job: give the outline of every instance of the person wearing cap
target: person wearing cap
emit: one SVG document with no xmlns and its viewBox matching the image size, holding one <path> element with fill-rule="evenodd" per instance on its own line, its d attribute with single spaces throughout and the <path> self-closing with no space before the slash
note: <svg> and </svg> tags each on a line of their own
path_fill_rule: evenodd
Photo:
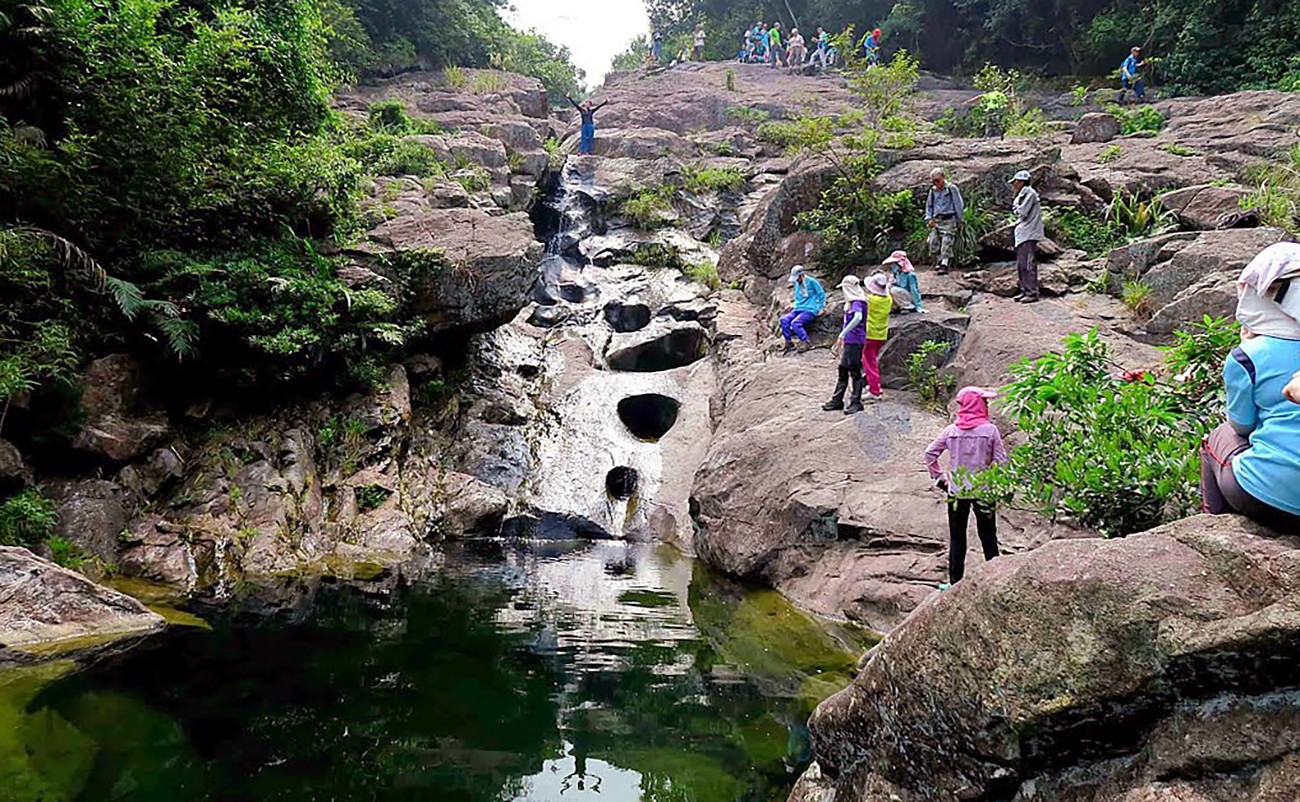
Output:
<svg viewBox="0 0 1300 802">
<path fill-rule="evenodd" d="M 902 311 L 914 312 L 924 314 L 923 300 L 915 270 L 906 252 L 900 250 L 892 253 L 882 264 L 891 267 L 891 293 L 896 307 Z"/>
<path fill-rule="evenodd" d="M 1021 170 L 1009 181 L 1017 193 L 1013 201 L 1013 209 L 1017 218 L 1014 234 L 1014 239 L 1019 281 L 1019 293 L 1015 299 L 1022 303 L 1035 303 L 1039 301 L 1040 291 L 1037 262 L 1038 243 L 1046 236 L 1040 197 L 1031 184 L 1032 176 L 1028 171 Z"/>
<path fill-rule="evenodd" d="M 1119 103 L 1125 103 L 1127 93 L 1131 88 L 1139 100 L 1143 100 L 1145 96 L 1145 86 L 1140 74 L 1140 69 L 1146 65 L 1141 46 L 1134 46 L 1131 50 L 1130 55 L 1126 58 L 1121 67 L 1121 77 L 1122 89 L 1118 97 Z"/>
<path fill-rule="evenodd" d="M 883 399 L 883 393 L 879 368 L 879 354 L 888 338 L 889 322 L 893 304 L 888 276 L 884 273 L 876 273 L 867 280 L 866 284 L 868 312 L 867 316 L 866 339 L 862 356 L 863 370 L 867 385 L 869 400 L 876 401 Z"/>
<path fill-rule="evenodd" d="M 787 56 L 788 66 L 791 70 L 802 68 L 807 54 L 805 40 L 797 28 L 793 28 L 791 31 Z"/>
<path fill-rule="evenodd" d="M 882 35 L 881 29 L 876 28 L 865 35 L 860 43 L 864 50 L 864 57 L 870 66 L 874 66 L 878 64 L 879 58 L 880 42 Z"/>
<path fill-rule="evenodd" d="M 780 320 L 780 326 L 785 342 L 784 354 L 795 349 L 794 338 L 798 339 L 800 349 L 806 350 L 809 340 L 806 328 L 824 309 L 826 300 L 825 290 L 816 279 L 808 275 L 803 265 L 797 265 L 790 272 L 789 283 L 793 288 L 794 301 L 793 306 Z"/>
<path fill-rule="evenodd" d="M 1227 357 L 1224 371 L 1228 419 L 1205 439 L 1201 450 L 1203 511 L 1212 514 L 1240 513 L 1282 533 L 1300 533 L 1300 404 L 1288 395 L 1288 387 L 1300 373 L 1300 244 L 1280 243 L 1267 247 L 1245 268 L 1238 282 L 1239 300 L 1236 317 L 1242 326 L 1243 340 Z"/>
<path fill-rule="evenodd" d="M 975 513 L 978 534 L 986 561 L 991 561 L 999 555 L 996 510 L 990 503 L 976 498 L 973 491 L 976 476 L 993 465 L 1007 462 L 1008 455 L 999 430 L 990 420 L 988 401 L 996 396 L 995 392 L 979 387 L 965 387 L 956 396 L 957 413 L 954 422 L 943 430 L 925 451 L 925 460 L 935 487 L 948 495 L 949 547 L 949 582 L 939 586 L 943 590 L 960 581 L 964 576 L 969 521 L 971 512 Z M 946 450 L 949 454 L 947 472 L 941 467 L 940 458 Z"/>
<path fill-rule="evenodd" d="M 928 192 L 925 210 L 925 220 L 930 229 L 929 244 L 932 253 L 937 251 L 940 257 L 939 274 L 946 274 L 950 268 L 954 253 L 957 234 L 964 221 L 964 203 L 960 190 L 954 185 L 948 182 L 945 171 L 939 167 L 930 172 L 931 186 Z"/>
<path fill-rule="evenodd" d="M 844 298 L 844 325 L 832 349 L 840 356 L 837 385 L 831 399 L 821 408 L 825 411 L 843 410 L 846 415 L 862 411 L 862 395 L 864 383 L 862 372 L 863 351 L 867 336 L 868 304 L 860 281 L 856 276 L 850 275 L 844 278 L 838 287 Z M 844 397 L 850 386 L 851 380 L 852 392 L 849 405 L 845 406 Z"/>
</svg>

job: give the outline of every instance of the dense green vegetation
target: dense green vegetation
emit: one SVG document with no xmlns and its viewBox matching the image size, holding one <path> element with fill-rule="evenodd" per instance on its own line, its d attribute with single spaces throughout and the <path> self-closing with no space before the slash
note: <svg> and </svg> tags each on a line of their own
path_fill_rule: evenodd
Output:
<svg viewBox="0 0 1300 802">
<path fill-rule="evenodd" d="M 330 110 L 329 91 L 347 76 L 424 65 L 498 66 L 538 76 L 556 93 L 576 91 L 578 77 L 565 50 L 505 25 L 493 0 L 424 0 L 412 3 L 358 3 L 347 0 L 207 0 L 185 4 L 171 0 L 43 0 L 42 4 L 0 0 L 0 297 L 0 404 L 72 379 L 86 358 L 111 346 L 247 380 L 325 379 L 328 384 L 371 378 L 378 363 L 420 332 L 420 323 L 408 313 L 405 289 L 441 266 L 437 258 L 378 265 L 395 283 L 393 291 L 351 290 L 340 279 L 330 243 L 350 239 L 363 223 L 357 203 L 367 175 L 447 176 L 480 190 L 481 177 L 459 165 L 442 165 L 430 149 L 402 137 L 431 131 L 394 104 L 378 104 L 368 126 L 348 122 Z"/>
<path fill-rule="evenodd" d="M 1199 505 L 1199 448 L 1202 438 L 1222 420 L 1222 364 L 1229 350 L 1241 341 L 1236 322 L 1206 319 L 1186 333 L 1179 333 L 1159 372 L 1124 372 L 1111 361 L 1109 348 L 1096 332 L 1068 335 L 1061 351 L 1013 367 L 1013 380 L 1004 390 L 1003 408 L 1027 440 L 1011 452 L 1011 463 L 980 475 L 990 497 L 1069 518 L 1109 536 L 1126 536 L 1194 513 Z"/>
<path fill-rule="evenodd" d="M 989 62 L 1053 75 L 1109 75 L 1116 72 L 1132 45 L 1145 45 L 1148 55 L 1160 58 L 1147 72 L 1156 83 L 1177 92 L 1225 92 L 1247 87 L 1276 87 L 1294 91 L 1300 88 L 1300 58 L 1293 45 L 1300 37 L 1300 5 L 1290 0 L 1052 0 L 1030 4 L 1022 0 L 753 0 L 741 4 L 726 0 L 646 0 L 652 21 L 672 39 L 703 23 L 710 34 L 708 51 L 711 58 L 733 58 L 745 27 L 759 21 L 799 25 L 807 34 L 820 25 L 835 33 L 852 24 L 859 31 L 882 27 L 886 51 L 902 47 L 919 56 L 926 69 L 942 72 L 964 71 L 972 75 Z"/>
</svg>

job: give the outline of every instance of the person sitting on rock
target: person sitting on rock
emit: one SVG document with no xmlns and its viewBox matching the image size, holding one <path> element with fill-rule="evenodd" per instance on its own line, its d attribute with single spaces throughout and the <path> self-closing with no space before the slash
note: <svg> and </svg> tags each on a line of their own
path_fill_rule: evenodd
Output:
<svg viewBox="0 0 1300 802">
<path fill-rule="evenodd" d="M 825 411 L 843 410 L 846 415 L 863 411 L 862 396 L 864 382 L 862 372 L 863 351 L 867 340 L 867 319 L 870 311 L 860 281 L 856 276 L 850 275 L 844 278 L 838 288 L 844 295 L 844 326 L 831 350 L 840 356 L 837 385 L 831 399 L 821 408 Z M 844 396 L 852 382 L 852 394 L 849 405 L 845 407 Z"/>
<path fill-rule="evenodd" d="M 1030 172 L 1021 170 L 1009 181 L 1017 194 L 1012 204 L 1017 218 L 1014 237 L 1018 273 L 1019 293 L 1014 299 L 1021 303 L 1035 303 L 1039 301 L 1040 291 L 1037 262 L 1038 243 L 1046 236 L 1040 197 L 1031 184 L 1032 178 Z"/>
<path fill-rule="evenodd" d="M 862 355 L 862 369 L 866 380 L 869 400 L 878 401 L 884 399 L 879 368 L 879 354 L 888 338 L 889 322 L 893 304 L 888 276 L 884 272 L 874 274 L 866 283 L 868 312 L 867 316 L 866 339 Z"/>
<path fill-rule="evenodd" d="M 957 234 L 964 221 L 964 203 L 960 190 L 954 185 L 948 182 L 945 171 L 936 167 L 930 174 L 931 186 L 928 192 L 925 210 L 925 220 L 931 231 L 929 238 L 929 246 L 932 254 L 937 252 L 940 258 L 938 273 L 942 276 L 949 271 L 954 255 Z"/>
<path fill-rule="evenodd" d="M 1280 243 L 1265 249 L 1246 267 L 1240 279 L 1237 318 L 1243 328 L 1243 341 L 1227 358 L 1224 373 L 1227 395 L 1227 422 L 1214 430 L 1206 439 L 1201 450 L 1203 511 L 1212 514 L 1240 513 L 1282 533 L 1300 533 L 1300 405 L 1289 398 L 1286 390 L 1300 372 L 1300 244 Z"/>
<path fill-rule="evenodd" d="M 803 265 L 797 265 L 791 271 L 789 282 L 793 289 L 794 299 L 793 308 L 780 319 L 780 325 L 785 341 L 784 353 L 789 354 L 795 347 L 793 338 L 798 337 L 800 350 L 807 350 L 809 339 L 806 328 L 824 309 L 826 300 L 825 290 L 816 279 L 808 275 Z"/>
<path fill-rule="evenodd" d="M 894 300 L 894 306 L 903 312 L 925 313 L 922 296 L 913 264 L 905 251 L 900 250 L 892 253 L 882 264 L 891 267 L 891 295 Z"/>
<path fill-rule="evenodd" d="M 579 111 L 581 118 L 581 130 L 578 155 L 590 155 L 594 153 L 595 131 L 594 114 L 609 103 L 607 101 L 595 106 L 589 101 L 585 101 L 580 105 L 566 94 L 566 99 Z"/>
<path fill-rule="evenodd" d="M 1008 455 L 999 430 L 990 420 L 988 400 L 995 397 L 997 393 L 978 387 L 966 387 L 957 393 L 956 400 L 958 411 L 954 423 L 945 428 L 925 451 L 926 463 L 935 486 L 948 495 L 949 545 L 949 582 L 938 586 L 944 590 L 961 581 L 964 575 L 967 546 L 967 532 L 971 511 L 975 512 L 978 534 L 986 561 L 991 561 L 999 555 L 996 510 L 991 504 L 973 496 L 974 477 L 994 465 L 1007 462 Z M 939 462 L 944 451 L 950 452 L 946 475 Z"/>
<path fill-rule="evenodd" d="M 1126 101 L 1127 92 L 1132 89 L 1139 101 L 1145 99 L 1145 85 L 1139 71 L 1146 65 L 1142 53 L 1142 49 L 1139 45 L 1131 49 L 1130 54 L 1123 63 L 1120 70 L 1122 88 L 1117 101 L 1122 104 Z"/>
</svg>

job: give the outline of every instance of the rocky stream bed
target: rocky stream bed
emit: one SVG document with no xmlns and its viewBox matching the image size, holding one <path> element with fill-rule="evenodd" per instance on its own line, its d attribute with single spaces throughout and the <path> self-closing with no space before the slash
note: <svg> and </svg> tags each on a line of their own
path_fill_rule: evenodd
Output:
<svg viewBox="0 0 1300 802">
<path fill-rule="evenodd" d="M 852 418 L 818 409 L 834 380 L 831 314 L 820 319 L 810 353 L 781 358 L 775 325 L 794 263 L 817 272 L 817 241 L 793 220 L 816 204 L 832 170 L 816 156 L 793 158 L 762 140 L 739 106 L 777 117 L 847 108 L 853 100 L 839 80 L 740 67 L 730 92 L 724 64 L 688 64 L 652 74 L 614 75 L 603 90 L 597 154 L 576 157 L 573 123 L 549 109 L 541 86 L 513 76 L 488 95 L 448 89 L 437 74 L 413 73 L 338 95 L 344 113 L 362 113 L 375 100 L 397 99 L 449 133 L 414 137 L 443 157 L 484 171 L 489 187 L 472 193 L 455 181 L 374 180 L 374 227 L 350 248 L 349 283 L 384 288 L 383 257 L 437 250 L 451 265 L 421 291 L 420 305 L 437 339 L 366 395 L 298 400 L 247 414 L 219 400 L 178 409 L 165 404 L 147 368 L 124 355 L 106 355 L 89 366 L 77 448 L 84 472 L 39 476 L 0 440 L 0 480 L 16 486 L 38 481 L 59 500 L 59 533 L 96 558 L 83 577 L 20 549 L 0 548 L 0 664 L 29 671 L 52 660 L 108 659 L 169 625 L 142 603 L 290 619 L 339 582 L 381 599 L 394 595 L 433 554 L 468 538 L 665 543 L 736 579 L 775 589 L 801 609 L 889 636 L 867 655 L 853 683 L 823 703 L 811 720 L 811 766 L 791 798 L 797 802 L 1037 800 L 1080 802 L 1267 802 L 1300 798 L 1297 646 L 1300 642 L 1300 541 L 1229 520 L 1192 519 L 1116 542 L 1018 511 L 1003 516 L 1003 559 L 978 570 L 954 592 L 938 595 L 946 545 L 943 500 L 931 490 L 920 452 L 944 423 L 906 391 L 906 358 L 928 339 L 951 343 L 946 363 L 959 384 L 1003 382 L 1012 363 L 1056 349 L 1063 334 L 1097 328 L 1127 368 L 1154 366 L 1162 338 L 1186 322 L 1233 309 L 1235 275 L 1256 252 L 1288 235 L 1239 218 L 1242 169 L 1298 141 L 1300 96 L 1263 92 L 1161 102 L 1170 122 L 1159 135 L 1121 137 L 1102 117 L 1057 98 L 1039 98 L 1056 127 L 1042 139 L 946 139 L 924 134 L 914 148 L 889 154 L 877 190 L 922 192 L 934 165 L 991 205 L 1009 205 L 1008 177 L 1029 168 L 1048 207 L 1097 209 L 1121 193 L 1162 193 L 1181 229 L 1095 258 L 1059 247 L 1043 267 L 1044 303 L 1013 304 L 1015 269 L 999 231 L 982 242 L 980 269 L 956 277 L 919 269 L 930 315 L 897 316 L 881 362 L 889 399 Z M 650 233 L 628 221 L 621 201 L 706 167 L 741 171 L 741 188 L 674 193 L 670 219 Z M 1105 288 L 1119 274 L 1139 277 L 1152 288 L 1153 316 L 1138 321 Z M 933 119 L 974 93 L 927 78 L 918 110 Z M 681 267 L 714 262 L 726 289 L 707 286 Z"/>
</svg>

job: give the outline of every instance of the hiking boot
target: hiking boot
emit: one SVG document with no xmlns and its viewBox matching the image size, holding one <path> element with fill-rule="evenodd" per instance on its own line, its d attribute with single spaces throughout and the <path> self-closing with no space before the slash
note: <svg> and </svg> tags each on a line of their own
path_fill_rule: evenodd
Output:
<svg viewBox="0 0 1300 802">
<path fill-rule="evenodd" d="M 793 342 L 787 341 L 784 346 L 779 353 L 782 356 L 787 356 L 795 351 L 795 346 Z"/>
<path fill-rule="evenodd" d="M 940 591 L 946 591 L 951 589 L 952 585 L 949 583 L 941 583 L 936 587 Z"/>
<path fill-rule="evenodd" d="M 805 353 L 809 351 L 811 347 L 810 341 L 800 340 L 795 347 L 799 354 Z"/>
<path fill-rule="evenodd" d="M 884 394 L 882 393 L 878 395 L 868 393 L 865 400 L 870 403 L 880 402 L 884 400 Z"/>
<path fill-rule="evenodd" d="M 1040 298 L 1036 296 L 1031 297 L 1029 296 L 1025 296 L 1018 299 L 1017 302 L 1023 304 L 1029 304 L 1038 303 L 1040 300 Z"/>
<path fill-rule="evenodd" d="M 844 403 L 842 399 L 832 399 L 822 406 L 822 410 L 828 412 L 844 410 Z"/>
<path fill-rule="evenodd" d="M 864 405 L 859 401 L 855 401 L 845 408 L 843 411 L 845 415 L 852 415 L 864 411 Z"/>
</svg>

